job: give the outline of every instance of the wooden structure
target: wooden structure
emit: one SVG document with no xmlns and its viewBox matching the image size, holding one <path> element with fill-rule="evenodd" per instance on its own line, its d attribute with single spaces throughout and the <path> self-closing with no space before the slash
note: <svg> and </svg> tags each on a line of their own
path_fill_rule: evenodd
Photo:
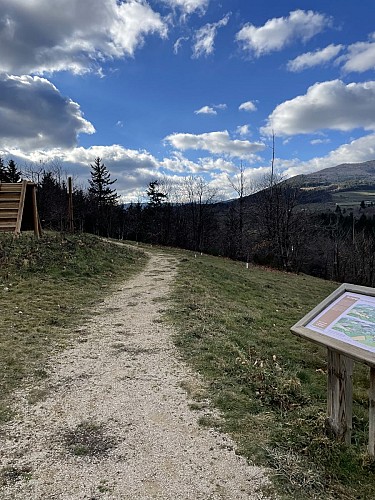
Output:
<svg viewBox="0 0 375 500">
<path fill-rule="evenodd" d="M 338 439 L 350 444 L 352 427 L 352 405 L 353 391 L 352 387 L 353 361 L 358 361 L 370 366 L 369 411 L 369 432 L 368 451 L 371 456 L 375 456 L 375 289 L 345 283 L 336 290 L 293 326 L 291 331 L 301 337 L 327 347 L 327 363 L 328 369 L 327 392 L 327 417 L 326 424 L 329 431 Z M 347 330 L 344 334 L 340 322 Z M 357 328 L 359 332 L 353 330 Z"/>
<path fill-rule="evenodd" d="M 36 194 L 36 184 L 25 180 L 19 183 L 0 183 L 0 232 L 12 232 L 19 235 L 21 231 L 32 230 L 38 238 L 41 234 L 41 227 L 38 214 Z"/>
</svg>

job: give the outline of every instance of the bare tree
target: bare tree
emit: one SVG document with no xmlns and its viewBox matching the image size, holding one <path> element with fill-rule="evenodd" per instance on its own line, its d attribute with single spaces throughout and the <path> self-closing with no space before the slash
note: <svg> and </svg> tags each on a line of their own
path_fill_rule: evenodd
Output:
<svg viewBox="0 0 375 500">
<path fill-rule="evenodd" d="M 210 211 L 209 206 L 216 201 L 217 194 L 218 190 L 209 185 L 209 183 L 201 176 L 190 176 L 185 179 L 183 187 L 184 195 L 190 211 L 191 233 L 194 250 L 203 251 L 205 241 L 208 235 L 207 234 L 209 215 Z"/>
</svg>

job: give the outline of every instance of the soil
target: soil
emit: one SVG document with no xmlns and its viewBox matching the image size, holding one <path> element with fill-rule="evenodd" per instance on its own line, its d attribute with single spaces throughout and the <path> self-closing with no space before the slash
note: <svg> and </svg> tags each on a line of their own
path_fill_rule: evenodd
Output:
<svg viewBox="0 0 375 500">
<path fill-rule="evenodd" d="M 3 427 L 1 434 L 0 498 L 4 500 L 31 499 L 58 500 L 79 499 L 167 499 L 221 500 L 261 499 L 266 497 L 261 490 L 268 484 L 266 470 L 248 465 L 245 459 L 236 454 L 234 444 L 229 437 L 214 430 L 199 426 L 198 419 L 210 409 L 191 410 L 189 398 L 183 387 L 200 387 L 201 381 L 182 361 L 173 343 L 173 332 L 160 318 L 167 305 L 170 287 L 176 274 L 177 260 L 164 254 L 153 253 L 146 267 L 135 277 L 119 286 L 117 291 L 107 297 L 77 334 L 75 343 L 53 359 L 48 370 L 49 376 L 36 401 L 35 387 L 19 391 L 14 398 L 18 417 Z"/>
</svg>

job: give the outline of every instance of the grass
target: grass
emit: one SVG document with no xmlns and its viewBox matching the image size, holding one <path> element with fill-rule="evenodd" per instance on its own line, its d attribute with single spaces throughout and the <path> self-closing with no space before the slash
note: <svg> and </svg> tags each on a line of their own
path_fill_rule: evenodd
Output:
<svg viewBox="0 0 375 500">
<path fill-rule="evenodd" d="M 375 190 L 367 190 L 365 191 L 343 191 L 336 193 L 332 193 L 333 202 L 338 204 L 343 207 L 347 207 L 351 206 L 354 207 L 359 208 L 361 201 L 365 201 L 366 203 L 371 202 L 375 202 Z"/>
<path fill-rule="evenodd" d="M 336 288 L 337 284 L 302 275 L 295 275 L 258 267 L 245 268 L 243 264 L 208 256 L 194 258 L 184 252 L 180 257 L 180 271 L 174 291 L 174 306 L 168 315 L 177 330 L 176 342 L 187 361 L 203 376 L 207 383 L 207 393 L 214 407 L 220 410 L 222 418 L 202 417 L 202 424 L 218 426 L 231 434 L 237 443 L 238 451 L 252 462 L 270 467 L 281 498 L 310 499 L 375 499 L 375 461 L 369 458 L 366 452 L 368 428 L 368 369 L 356 363 L 354 382 L 353 427 L 352 447 L 333 441 L 325 432 L 327 366 L 325 349 L 292 335 L 289 330 L 293 324 Z"/>
<path fill-rule="evenodd" d="M 107 454 L 115 445 L 115 440 L 112 436 L 108 436 L 105 432 L 103 425 L 90 421 L 83 421 L 74 428 L 74 429 L 66 431 L 63 435 L 63 440 L 70 453 L 76 456 L 94 456 L 99 457 Z"/>
<path fill-rule="evenodd" d="M 103 295 L 110 292 L 119 281 L 129 277 L 144 265 L 146 258 L 142 252 L 106 243 L 93 236 L 87 235 L 65 235 L 46 233 L 40 241 L 28 234 L 23 234 L 18 239 L 7 233 L 0 233 L 0 308 L 1 312 L 0 337 L 0 423 L 12 417 L 9 401 L 12 392 L 26 383 L 36 384 L 48 376 L 48 362 L 52 353 L 67 346 L 79 336 L 79 325 L 89 313 L 91 307 L 103 300 Z M 31 401 L 42 397 L 37 390 L 31 394 Z"/>
</svg>

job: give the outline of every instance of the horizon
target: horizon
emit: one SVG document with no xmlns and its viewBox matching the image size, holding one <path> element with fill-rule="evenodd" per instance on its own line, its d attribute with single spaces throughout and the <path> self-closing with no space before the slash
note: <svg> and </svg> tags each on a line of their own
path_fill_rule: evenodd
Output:
<svg viewBox="0 0 375 500">
<path fill-rule="evenodd" d="M 6 160 L 13 158 L 20 168 L 56 164 L 83 185 L 90 176 L 90 164 L 99 156 L 108 168 L 123 203 L 136 202 L 151 181 L 165 179 L 178 185 L 185 176 L 199 175 L 226 200 L 235 196 L 227 177 L 235 177 L 242 162 L 246 178 L 252 182 L 270 171 L 272 155 L 272 135 L 275 134 L 275 168 L 286 177 L 313 172 L 345 163 L 361 163 L 375 159 L 375 32 L 373 21 L 374 6 L 371 0 L 326 3 L 321 0 L 298 2 L 255 2 L 251 5 L 245 0 L 126 0 L 60 0 L 52 10 L 48 0 L 4 0 L 0 6 L 0 99 L 1 135 L 0 156 Z"/>
</svg>

